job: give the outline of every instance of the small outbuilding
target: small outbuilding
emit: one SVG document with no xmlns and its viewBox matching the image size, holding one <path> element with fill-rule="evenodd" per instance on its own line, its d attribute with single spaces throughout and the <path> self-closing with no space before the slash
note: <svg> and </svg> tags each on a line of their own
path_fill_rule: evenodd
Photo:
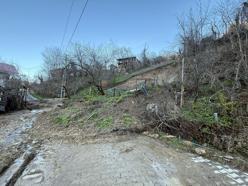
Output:
<svg viewBox="0 0 248 186">
<path fill-rule="evenodd" d="M 126 57 L 128 58 L 123 58 L 117 59 L 118 63 L 118 68 L 119 72 L 129 73 L 130 72 L 134 71 L 136 69 L 140 66 L 140 61 L 135 57 Z"/>
</svg>

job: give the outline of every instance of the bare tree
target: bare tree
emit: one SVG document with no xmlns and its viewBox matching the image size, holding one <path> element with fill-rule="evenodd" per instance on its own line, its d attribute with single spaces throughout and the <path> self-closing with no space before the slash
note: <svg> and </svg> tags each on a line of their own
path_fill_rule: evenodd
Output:
<svg viewBox="0 0 248 186">
<path fill-rule="evenodd" d="M 43 83 L 44 82 L 43 75 L 42 74 L 38 74 L 37 77 L 40 83 Z"/>
<path fill-rule="evenodd" d="M 231 44 L 232 51 L 228 51 L 237 57 L 236 58 L 235 62 L 231 64 L 236 66 L 233 66 L 235 67 L 230 66 L 230 69 L 235 69 L 234 76 L 234 82 L 232 91 L 232 95 L 235 90 L 236 89 L 241 87 L 240 81 L 243 79 L 248 79 L 248 71 L 247 52 L 248 46 L 247 48 L 248 40 L 248 29 L 247 25 L 248 17 L 247 11 L 248 13 L 248 3 L 246 2 L 241 3 L 240 1 L 220 1 L 217 11 L 220 17 L 222 22 L 226 24 L 228 29 L 227 33 L 225 35 L 229 40 Z"/>
<path fill-rule="evenodd" d="M 142 65 L 143 67 L 147 67 L 151 65 L 151 61 L 148 56 L 149 54 L 148 55 L 149 51 L 147 50 L 149 50 L 147 45 L 145 45 L 141 53 L 141 59 Z"/>
<path fill-rule="evenodd" d="M 43 52 L 44 66 L 44 72 L 42 76 L 40 75 L 37 76 L 38 79 L 43 86 L 43 89 L 47 89 L 49 86 L 49 95 L 52 95 L 52 97 L 58 96 L 59 93 L 61 97 L 68 96 L 74 94 L 81 88 L 89 86 L 93 86 L 96 87 L 100 94 L 104 95 L 104 84 L 108 83 L 113 78 L 114 74 L 113 68 L 117 58 L 128 57 L 131 53 L 131 49 L 124 47 L 120 47 L 112 43 L 96 47 L 91 45 L 80 44 L 78 43 L 73 46 L 70 51 L 65 54 L 58 48 L 48 48 Z M 41 91 L 43 93 L 47 95 L 48 91 Z"/>
<path fill-rule="evenodd" d="M 200 81 L 202 77 L 205 72 L 205 68 L 203 66 L 204 64 L 200 55 L 203 49 L 203 45 L 202 42 L 205 37 L 206 37 L 208 28 L 208 9 L 204 10 L 201 4 L 200 4 L 198 8 L 198 12 L 194 15 L 192 8 L 190 11 L 188 15 L 183 18 L 185 19 L 178 19 L 180 30 L 180 37 L 181 43 L 183 50 L 182 55 L 183 53 L 183 58 L 185 62 L 185 66 L 186 70 L 190 73 L 187 73 L 188 77 L 186 77 L 186 81 L 191 82 L 191 85 L 190 85 L 193 89 L 195 93 L 195 98 L 197 98 L 199 89 Z"/>
<path fill-rule="evenodd" d="M 107 66 L 110 61 L 110 56 L 107 55 L 102 48 L 96 48 L 89 46 L 78 44 L 76 44 L 74 48 L 73 55 L 73 60 L 75 65 L 77 65 L 84 74 L 87 79 L 89 85 L 95 86 L 101 95 L 105 95 L 104 90 L 102 85 L 102 81 L 105 73 L 107 69 Z"/>
<path fill-rule="evenodd" d="M 55 47 L 53 48 L 46 48 L 42 54 L 44 63 L 44 65 L 43 69 L 47 76 L 50 77 L 51 77 L 51 72 L 54 70 L 63 68 L 65 66 L 64 55 L 60 48 Z"/>
<path fill-rule="evenodd" d="M 111 56 L 112 60 L 110 60 L 114 63 L 116 60 L 117 59 L 122 58 L 126 58 L 132 56 L 133 56 L 133 54 L 130 48 L 125 47 L 121 47 L 116 45 L 113 43 L 110 45 L 104 46 L 105 49 L 106 47 L 108 51 L 107 53 Z"/>
</svg>

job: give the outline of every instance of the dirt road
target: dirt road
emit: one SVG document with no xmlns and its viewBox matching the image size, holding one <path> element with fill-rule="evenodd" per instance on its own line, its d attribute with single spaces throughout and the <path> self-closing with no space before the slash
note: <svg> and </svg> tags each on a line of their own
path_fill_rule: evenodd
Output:
<svg viewBox="0 0 248 186">
<path fill-rule="evenodd" d="M 163 144 L 158 140 L 140 135 L 122 136 L 111 135 L 107 138 L 100 138 L 92 140 L 88 140 L 83 143 L 68 143 L 57 141 L 50 141 L 44 142 L 38 151 L 34 159 L 29 162 L 22 167 L 23 171 L 19 172 L 21 174 L 12 174 L 16 177 L 14 182 L 8 182 L 12 173 L 20 163 L 19 159 L 13 162 L 14 168 L 11 166 L 0 175 L 0 185 L 6 185 L 29 186 L 38 185 L 43 186 L 92 185 L 248 185 L 248 174 L 221 164 L 207 160 L 192 154 L 180 152 Z M 5 153 L 8 148 L 16 144 L 22 143 L 26 140 L 31 141 L 31 147 L 34 139 L 30 139 L 26 132 L 31 127 L 35 124 L 35 118 L 43 111 L 22 111 L 14 113 L 0 116 L 1 126 L 1 130 L 0 134 L 1 140 L 1 153 Z"/>
<path fill-rule="evenodd" d="M 163 145 L 151 138 L 140 136 L 134 137 L 116 138 L 111 142 L 104 142 L 81 145 L 75 144 L 62 144 L 54 143 L 46 144 L 35 159 L 31 162 L 15 185 L 21 186 L 26 185 L 55 185 L 59 186 L 76 185 L 148 185 L 240 185 L 244 185 L 248 184 L 248 175 L 238 171 L 211 161 L 185 153 L 180 153 Z"/>
</svg>

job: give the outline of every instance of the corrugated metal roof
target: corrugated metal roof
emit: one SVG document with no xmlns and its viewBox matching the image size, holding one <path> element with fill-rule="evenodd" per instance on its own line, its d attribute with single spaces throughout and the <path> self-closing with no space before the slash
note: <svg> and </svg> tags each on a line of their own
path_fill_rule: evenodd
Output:
<svg viewBox="0 0 248 186">
<path fill-rule="evenodd" d="M 118 61 L 131 60 L 131 59 L 135 60 L 138 59 L 134 56 L 132 57 L 120 58 L 116 60 Z"/>
<path fill-rule="evenodd" d="M 8 64 L 4 63 L 0 63 L 0 72 L 2 73 L 6 73 L 10 75 L 13 75 L 18 73 L 16 68 L 15 67 L 15 66 Z"/>
</svg>

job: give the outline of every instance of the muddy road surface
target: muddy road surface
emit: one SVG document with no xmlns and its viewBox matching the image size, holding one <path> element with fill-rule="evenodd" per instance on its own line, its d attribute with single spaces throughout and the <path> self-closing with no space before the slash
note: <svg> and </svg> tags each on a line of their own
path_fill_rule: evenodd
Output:
<svg viewBox="0 0 248 186">
<path fill-rule="evenodd" d="M 56 100 L 46 100 L 38 104 L 40 105 L 35 105 L 35 107 L 40 107 L 39 109 L 31 110 L 25 110 L 17 111 L 9 113 L 1 113 L 0 116 L 0 175 L 11 165 L 16 158 L 17 158 L 29 148 L 30 148 L 30 145 L 34 145 L 36 142 L 27 134 L 28 130 L 32 128 L 35 123 L 37 118 L 41 113 L 46 112 L 52 109 L 57 105 L 60 104 L 60 101 L 55 99 Z"/>
<path fill-rule="evenodd" d="M 29 142 L 33 143 L 29 137 L 26 133 L 33 125 L 37 116 L 41 110 L 30 111 L 26 110 L 24 111 L 19 111 L 6 114 L 1 114 L 0 117 L 0 173 L 2 173 L 12 164 L 14 160 L 20 156 L 28 147 Z"/>
<path fill-rule="evenodd" d="M 1 128 L 0 133 L 0 158 L 1 171 L 0 178 L 0 185 L 33 186 L 33 185 L 44 186 L 93 185 L 152 185 L 207 185 L 242 185 L 240 186 L 248 185 L 248 174 L 221 164 L 203 158 L 189 153 L 184 153 L 167 146 L 156 139 L 140 135 L 124 135 L 120 136 L 112 134 L 106 137 L 102 137 L 86 140 L 81 143 L 67 142 L 52 140 L 43 141 L 41 145 L 35 146 L 37 143 L 36 139 L 32 139 L 28 134 L 28 130 L 34 126 L 37 118 L 42 112 L 51 110 L 59 102 L 53 102 L 48 108 L 32 111 L 20 111 L 4 115 L 0 115 Z"/>
<path fill-rule="evenodd" d="M 17 145 L 23 142 L 23 141 L 26 136 L 25 137 L 25 132 L 32 127 L 36 119 L 37 115 L 43 111 L 44 110 L 36 110 L 30 111 L 24 110 L 26 111 L 22 111 L 14 112 L 9 114 L 1 115 L 1 119 L 0 120 L 1 124 L 0 139 L 1 139 L 0 144 L 2 148 L 8 147 L 14 144 Z"/>
</svg>

